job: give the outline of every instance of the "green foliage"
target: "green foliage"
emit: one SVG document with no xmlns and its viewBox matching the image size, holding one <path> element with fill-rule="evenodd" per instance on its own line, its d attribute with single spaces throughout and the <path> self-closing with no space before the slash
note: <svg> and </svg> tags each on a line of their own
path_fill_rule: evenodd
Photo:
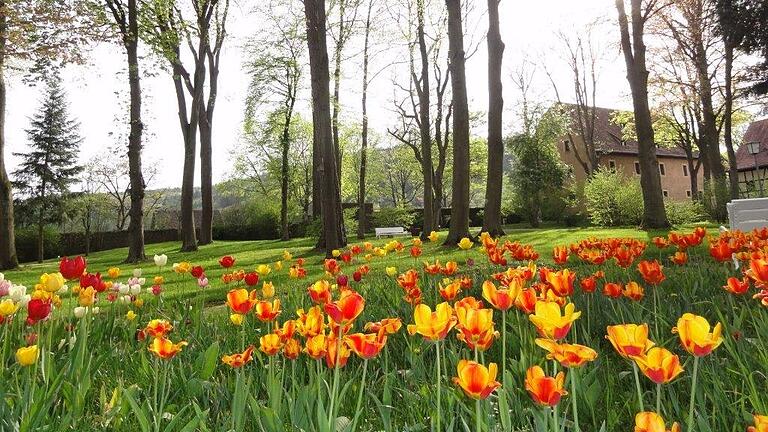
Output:
<svg viewBox="0 0 768 432">
<path fill-rule="evenodd" d="M 30 262 L 38 260 L 38 227 L 34 226 L 29 226 L 25 227 L 17 227 L 15 232 L 16 246 L 19 262 Z M 43 230 L 44 255 L 44 259 L 54 258 L 60 255 L 59 244 L 60 235 L 57 227 L 50 225 L 46 225 Z"/>
<path fill-rule="evenodd" d="M 222 210 L 221 222 L 213 226 L 213 238 L 224 240 L 246 240 L 277 239 L 280 235 L 279 210 L 276 206 L 257 200 L 252 200 L 240 205 L 233 206 Z"/>
<path fill-rule="evenodd" d="M 643 206 L 642 191 L 638 179 L 626 176 L 615 171 L 601 170 L 596 173 L 587 182 L 585 186 L 585 193 L 587 210 L 590 220 L 594 225 L 603 226 L 621 226 L 636 225 L 640 223 L 643 212 Z"/>
<path fill-rule="evenodd" d="M 399 226 L 408 229 L 413 225 L 416 219 L 416 215 L 412 209 L 400 207 L 393 207 L 391 208 L 383 208 L 373 213 L 371 223 L 371 227 L 395 227 Z"/>
<path fill-rule="evenodd" d="M 511 175 L 514 197 L 519 212 L 524 215 L 533 226 L 537 226 L 542 218 L 544 208 L 550 209 L 552 214 L 558 213 L 564 206 L 562 202 L 562 187 L 567 176 L 567 167 L 561 162 L 555 146 L 555 141 L 564 133 L 566 125 L 565 118 L 554 110 L 544 112 L 536 111 L 525 116 L 526 125 L 524 131 L 511 137 L 508 144 L 513 158 Z M 543 204 L 546 199 L 555 203 Z"/>
<path fill-rule="evenodd" d="M 665 207 L 668 219 L 672 225 L 677 226 L 684 224 L 688 224 L 706 221 L 708 217 L 704 206 L 699 202 L 690 200 L 678 201 L 673 201 L 669 200 L 665 202 Z"/>
</svg>

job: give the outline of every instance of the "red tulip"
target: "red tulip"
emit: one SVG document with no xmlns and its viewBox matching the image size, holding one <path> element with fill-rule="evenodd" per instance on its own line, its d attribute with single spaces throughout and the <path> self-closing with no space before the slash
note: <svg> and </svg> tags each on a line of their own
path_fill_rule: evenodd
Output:
<svg viewBox="0 0 768 432">
<path fill-rule="evenodd" d="M 102 281 L 100 273 L 98 272 L 94 274 L 90 273 L 86 273 L 80 276 L 79 283 L 81 288 L 86 288 L 91 287 L 98 292 L 102 292 L 106 290 L 106 286 Z"/>
<path fill-rule="evenodd" d="M 359 271 L 355 271 L 353 274 L 353 280 L 356 282 L 360 282 L 360 281 L 362 278 L 362 273 Z"/>
<path fill-rule="evenodd" d="M 48 318 L 51 312 L 51 300 L 31 299 L 27 306 L 28 313 L 27 322 L 29 325 L 33 325 L 40 321 L 44 320 Z"/>
<path fill-rule="evenodd" d="M 201 278 L 204 274 L 204 270 L 202 266 L 198 265 L 191 268 L 190 273 L 193 277 L 197 279 Z"/>
<path fill-rule="evenodd" d="M 244 277 L 245 284 L 248 286 L 254 286 L 258 284 L 259 282 L 259 274 L 256 272 L 249 272 L 251 273 L 247 273 Z"/>
<path fill-rule="evenodd" d="M 87 264 L 85 258 L 81 256 L 78 256 L 73 259 L 68 259 L 67 257 L 63 257 L 60 262 L 59 266 L 59 270 L 62 275 L 65 279 L 70 280 L 78 279 L 85 272 Z"/>
<path fill-rule="evenodd" d="M 219 260 L 219 264 L 224 268 L 228 268 L 232 267 L 235 263 L 235 259 L 231 256 L 227 255 L 228 256 L 224 256 Z"/>
</svg>

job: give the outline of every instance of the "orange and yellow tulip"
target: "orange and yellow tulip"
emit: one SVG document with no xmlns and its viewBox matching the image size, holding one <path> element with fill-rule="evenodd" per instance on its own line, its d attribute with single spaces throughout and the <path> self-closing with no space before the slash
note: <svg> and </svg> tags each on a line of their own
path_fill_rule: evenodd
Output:
<svg viewBox="0 0 768 432">
<path fill-rule="evenodd" d="M 370 322 L 365 325 L 364 328 L 366 331 L 370 331 L 376 333 L 383 333 L 388 335 L 393 334 L 399 331 L 402 325 L 402 321 L 398 318 L 385 318 L 380 321 L 376 322 Z"/>
<path fill-rule="evenodd" d="M 768 260 L 764 259 L 751 259 L 750 262 L 750 267 L 746 273 L 755 283 L 763 287 L 768 287 Z"/>
<path fill-rule="evenodd" d="M 476 362 L 461 359 L 457 366 L 457 377 L 453 378 L 454 383 L 461 387 L 468 397 L 478 400 L 485 399 L 494 391 L 502 385 L 496 380 L 497 372 L 497 365 L 491 362 L 487 368 L 483 365 Z"/>
<path fill-rule="evenodd" d="M 255 347 L 251 345 L 244 352 L 227 355 L 222 356 L 221 361 L 226 364 L 233 368 L 239 368 L 243 366 L 249 362 L 253 360 L 252 354 Z"/>
<path fill-rule="evenodd" d="M 297 310 L 298 319 L 296 323 L 298 332 L 305 338 L 310 338 L 322 333 L 325 327 L 325 318 L 320 307 L 318 306 L 313 306 L 306 312 L 302 309 Z"/>
<path fill-rule="evenodd" d="M 323 304 L 327 303 L 331 301 L 331 287 L 330 283 L 326 280 L 317 280 L 314 284 L 310 285 L 308 289 L 308 293 L 313 302 L 317 304 Z"/>
<path fill-rule="evenodd" d="M 457 319 L 452 308 L 446 301 L 437 305 L 434 312 L 428 305 L 422 304 L 417 305 L 414 309 L 414 323 L 407 326 L 408 333 L 411 335 L 418 334 L 422 335 L 425 339 L 433 341 L 444 339 L 449 330 L 456 325 Z"/>
<path fill-rule="evenodd" d="M 274 320 L 281 312 L 281 307 L 279 299 L 275 299 L 271 302 L 267 301 L 259 301 L 255 304 L 254 313 L 259 320 L 263 322 L 268 322 Z"/>
<path fill-rule="evenodd" d="M 458 265 L 456 261 L 447 261 L 444 266 L 442 270 L 443 274 L 447 276 L 450 276 L 454 274 L 458 271 Z"/>
<path fill-rule="evenodd" d="M 229 291 L 227 295 L 227 303 L 233 312 L 242 315 L 247 314 L 253 308 L 257 301 L 257 294 L 255 290 L 249 292 L 244 288 L 242 289 L 234 289 Z"/>
<path fill-rule="evenodd" d="M 529 368 L 526 373 L 525 386 L 531 397 L 537 404 L 553 407 L 559 403 L 562 396 L 567 395 L 567 391 L 564 388 L 565 373 L 560 372 L 554 377 L 550 377 L 546 376 L 543 370 L 540 366 L 536 365 Z"/>
<path fill-rule="evenodd" d="M 280 336 L 274 333 L 270 333 L 261 337 L 259 341 L 260 343 L 260 350 L 267 355 L 270 356 L 277 354 L 282 348 L 283 344 L 280 338 Z"/>
<path fill-rule="evenodd" d="M 584 365 L 588 362 L 593 361 L 597 358 L 597 352 L 590 348 L 582 345 L 559 343 L 550 339 L 536 338 L 535 343 L 542 348 L 548 351 L 547 359 L 554 360 L 561 364 L 562 366 L 570 368 L 573 367 L 580 367 Z"/>
<path fill-rule="evenodd" d="M 608 326 L 606 338 L 610 341 L 617 353 L 626 358 L 631 359 L 642 355 L 655 344 L 648 339 L 648 324 L 639 325 L 633 324 L 622 324 L 620 325 Z"/>
<path fill-rule="evenodd" d="M 624 296 L 634 301 L 642 300 L 644 296 L 644 291 L 641 285 L 634 281 L 629 281 L 625 286 L 622 292 Z"/>
<path fill-rule="evenodd" d="M 666 279 L 665 275 L 663 273 L 663 268 L 657 260 L 649 261 L 645 260 L 638 263 L 637 268 L 643 279 L 649 284 L 654 285 L 658 285 Z"/>
<path fill-rule="evenodd" d="M 568 297 L 572 295 L 573 291 L 573 286 L 576 276 L 577 275 L 568 269 L 564 269 L 557 272 L 546 272 L 546 281 L 557 295 L 561 297 Z"/>
<path fill-rule="evenodd" d="M 671 429 L 667 431 L 663 418 L 658 414 L 654 412 L 641 412 L 636 415 L 634 432 L 680 432 L 680 426 L 676 423 L 674 423 Z"/>
<path fill-rule="evenodd" d="M 651 347 L 644 355 L 634 358 L 634 359 L 642 373 L 656 384 L 664 384 L 671 381 L 684 371 L 680 364 L 679 357 L 662 347 Z"/>
<path fill-rule="evenodd" d="M 486 349 L 493 340 L 493 334 L 499 334 L 493 330 L 493 310 L 476 308 L 457 305 L 455 311 L 457 318 L 457 325 L 456 327 L 459 332 L 459 339 L 466 343 L 473 349 L 481 340 L 489 345 L 482 348 Z"/>
<path fill-rule="evenodd" d="M 160 358 L 168 360 L 172 358 L 181 351 L 183 347 L 187 345 L 186 340 L 175 344 L 164 337 L 155 337 L 148 350 Z"/>
<path fill-rule="evenodd" d="M 505 289 L 498 289 L 494 283 L 490 281 L 485 281 L 483 284 L 483 297 L 495 308 L 502 311 L 505 311 L 511 308 L 514 304 L 520 292 L 522 284 L 518 279 L 516 282 L 512 282 Z"/>
<path fill-rule="evenodd" d="M 346 365 L 347 361 L 351 354 L 351 351 L 347 345 L 342 339 L 339 344 L 339 339 L 335 336 L 327 338 L 327 350 L 325 356 L 326 364 L 328 368 L 343 367 Z M 337 349 L 339 350 L 337 354 Z"/>
<path fill-rule="evenodd" d="M 461 282 L 457 280 L 451 281 L 447 279 L 447 280 L 439 284 L 439 292 L 442 298 L 446 301 L 453 301 L 461 289 Z"/>
<path fill-rule="evenodd" d="M 327 351 L 327 338 L 323 333 L 307 338 L 305 345 L 304 352 L 312 358 L 318 360 L 324 357 Z"/>
<path fill-rule="evenodd" d="M 688 261 L 688 255 L 686 252 L 682 251 L 676 251 L 674 255 L 670 256 L 671 261 L 675 264 L 678 265 L 683 265 L 687 263 Z"/>
<path fill-rule="evenodd" d="M 291 338 L 286 340 L 283 349 L 283 355 L 287 358 L 291 360 L 297 359 L 301 351 L 301 347 L 299 343 L 296 339 Z"/>
<path fill-rule="evenodd" d="M 350 289 L 343 291 L 340 298 L 335 302 L 329 302 L 324 305 L 325 311 L 334 322 L 344 325 L 354 321 L 363 311 L 365 304 L 365 299 L 358 293 Z"/>
<path fill-rule="evenodd" d="M 366 334 L 360 333 L 356 333 L 344 337 L 347 346 L 359 357 L 363 359 L 370 359 L 376 357 L 381 351 L 386 343 L 387 337 L 383 336 L 379 337 L 379 335 L 375 333 Z"/>
<path fill-rule="evenodd" d="M 161 319 L 152 319 L 147 325 L 144 330 L 146 333 L 148 335 L 155 338 L 162 338 L 169 332 L 173 329 L 172 325 L 169 321 Z"/>
<path fill-rule="evenodd" d="M 753 415 L 754 422 L 754 426 L 750 426 L 747 428 L 747 432 L 768 432 L 768 415 Z"/>
<path fill-rule="evenodd" d="M 734 277 L 729 277 L 727 280 L 726 285 L 723 286 L 724 289 L 729 292 L 736 295 L 740 295 L 745 293 L 749 290 L 750 286 L 750 279 L 746 276 L 741 279 Z"/>
<path fill-rule="evenodd" d="M 561 315 L 561 308 L 557 303 L 551 302 L 538 301 L 535 305 L 535 309 L 534 313 L 528 317 L 536 327 L 541 336 L 550 339 L 559 340 L 566 337 L 574 321 L 580 317 L 581 312 L 575 310 L 575 305 L 572 303 L 567 304 Z"/>
<path fill-rule="evenodd" d="M 678 334 L 684 348 L 690 353 L 698 357 L 705 356 L 709 354 L 721 344 L 723 340 L 721 333 L 722 327 L 720 323 L 717 323 L 710 333 L 710 324 L 704 317 L 698 316 L 691 313 L 686 313 L 678 319 L 677 326 L 673 328 L 673 332 Z"/>
</svg>

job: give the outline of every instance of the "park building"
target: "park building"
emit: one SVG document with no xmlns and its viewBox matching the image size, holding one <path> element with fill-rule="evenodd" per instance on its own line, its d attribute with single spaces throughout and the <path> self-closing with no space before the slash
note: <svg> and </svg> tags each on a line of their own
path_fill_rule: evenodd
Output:
<svg viewBox="0 0 768 432">
<path fill-rule="evenodd" d="M 740 196 L 746 198 L 765 197 L 768 192 L 768 118 L 753 122 L 748 126 L 741 144 L 736 152 L 737 169 L 738 173 Z"/>
<path fill-rule="evenodd" d="M 616 116 L 620 111 L 611 109 L 595 107 L 594 121 L 578 122 L 576 112 L 578 106 L 571 104 L 560 104 L 563 109 L 570 113 L 572 120 L 568 134 L 560 138 L 556 144 L 562 161 L 570 167 L 573 178 L 576 182 L 585 182 L 587 174 L 580 160 L 586 161 L 586 151 L 584 135 L 578 131 L 585 130 L 585 134 L 592 134 L 599 167 L 614 170 L 627 176 L 640 176 L 640 165 L 638 157 L 638 142 L 624 139 L 621 125 L 617 123 Z M 657 147 L 657 158 L 663 193 L 665 199 L 680 201 L 693 198 L 692 190 L 701 190 L 703 182 L 703 169 L 698 169 L 698 152 L 691 152 L 689 159 L 683 148 L 669 146 Z M 579 124 L 594 124 L 594 127 L 582 128 Z M 693 188 L 693 180 L 698 187 Z M 694 170 L 697 174 L 692 179 Z"/>
</svg>

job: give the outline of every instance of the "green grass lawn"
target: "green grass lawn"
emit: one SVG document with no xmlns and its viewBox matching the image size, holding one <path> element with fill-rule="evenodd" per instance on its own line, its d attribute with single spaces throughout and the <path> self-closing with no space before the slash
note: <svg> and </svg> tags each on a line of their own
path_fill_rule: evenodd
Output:
<svg viewBox="0 0 768 432">
<path fill-rule="evenodd" d="M 221 298 L 221 294 L 226 291 L 219 279 L 224 271 L 217 262 L 223 255 L 232 255 L 237 260 L 235 268 L 253 269 L 260 264 L 269 264 L 281 260 L 284 251 L 290 251 L 295 258 L 302 257 L 306 259 L 307 280 L 314 280 L 319 274 L 324 253 L 314 250 L 314 238 L 300 238 L 287 241 L 273 240 L 251 241 L 217 241 L 210 245 L 203 246 L 196 252 L 179 253 L 179 242 L 169 242 L 146 245 L 147 262 L 137 265 L 122 263 L 127 255 L 127 247 L 93 253 L 88 256 L 88 271 L 105 273 L 109 267 L 118 267 L 122 269 L 121 280 L 126 278 L 134 268 L 141 268 L 148 279 L 159 272 L 152 259 L 155 254 L 167 254 L 168 263 L 162 274 L 166 275 L 165 294 L 179 294 L 180 287 L 189 285 L 190 277 L 168 277 L 170 267 L 174 262 L 188 261 L 195 265 L 203 266 L 211 283 L 206 292 L 206 299 Z M 533 245 L 544 261 L 551 261 L 551 249 L 557 245 L 566 245 L 590 237 L 604 238 L 613 237 L 635 238 L 648 241 L 654 236 L 665 235 L 666 230 L 644 231 L 633 228 L 547 228 L 535 229 L 521 225 L 505 227 L 506 239 Z M 58 271 L 58 259 L 53 259 L 38 263 L 24 263 L 17 269 L 5 272 L 5 277 L 15 283 L 33 287 L 42 273 Z M 463 261 L 468 254 L 456 248 L 442 246 L 441 241 L 431 243 L 427 241 L 423 246 L 423 257 L 434 257 L 442 261 L 451 260 Z M 372 261 L 371 266 L 377 269 L 392 265 L 404 269 L 416 264 L 408 254 L 392 254 L 384 258 Z M 382 246 L 391 239 L 368 238 L 376 246 Z M 277 283 L 286 278 L 285 272 L 269 277 Z M 396 238 L 410 247 L 410 237 Z M 682 231 L 690 230 L 693 226 L 678 227 Z M 711 224 L 708 229 L 713 232 L 717 227 Z M 441 237 L 445 236 L 447 232 L 442 230 Z"/>
</svg>

